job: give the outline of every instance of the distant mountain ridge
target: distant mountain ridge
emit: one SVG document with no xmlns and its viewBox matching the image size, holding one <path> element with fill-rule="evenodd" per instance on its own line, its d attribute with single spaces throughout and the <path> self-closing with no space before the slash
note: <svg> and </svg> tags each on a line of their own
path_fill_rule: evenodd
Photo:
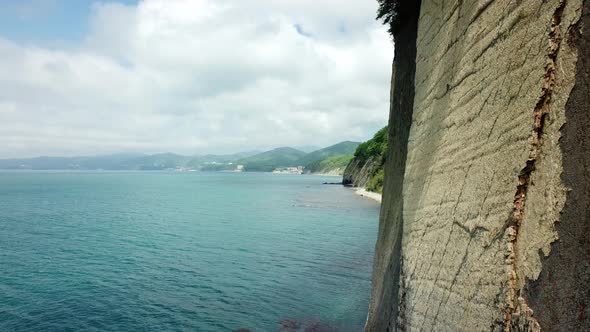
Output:
<svg viewBox="0 0 590 332">
<path fill-rule="evenodd" d="M 286 167 L 303 166 L 307 168 L 307 172 L 329 172 L 342 166 L 343 161 L 353 154 L 359 143 L 346 141 L 308 153 L 291 147 L 282 147 L 263 152 L 255 151 L 223 155 L 186 156 L 172 153 L 146 154 L 119 154 L 95 156 L 65 157 L 44 157 L 13 159 L 0 159 L 0 169 L 25 170 L 168 170 L 172 169 L 183 170 L 221 171 L 237 170 L 237 165 L 243 165 L 243 170 L 250 171 L 270 172 L 277 168 Z"/>
<path fill-rule="evenodd" d="M 204 165 L 219 163 L 225 163 L 259 153 L 258 151 L 253 151 L 227 155 L 186 156 L 170 153 L 163 153 L 150 155 L 136 154 L 119 154 L 95 156 L 67 157 L 43 157 L 16 159 L 0 159 L 0 169 L 10 169 L 14 170 L 18 169 L 31 170 L 161 170 L 179 168 L 201 169 Z"/>
</svg>

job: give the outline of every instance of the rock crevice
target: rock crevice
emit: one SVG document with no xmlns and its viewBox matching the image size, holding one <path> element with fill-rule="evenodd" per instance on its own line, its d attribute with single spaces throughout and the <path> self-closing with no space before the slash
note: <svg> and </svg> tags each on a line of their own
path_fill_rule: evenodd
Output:
<svg viewBox="0 0 590 332">
<path fill-rule="evenodd" d="M 590 241 L 579 233 L 590 233 L 590 138 L 586 131 L 590 123 L 589 59 L 590 10 L 587 0 L 560 0 L 507 2 L 495 0 L 457 1 L 423 2 L 416 6 L 414 29 L 398 29 L 394 37 L 396 47 L 390 116 L 389 152 L 385 169 L 385 185 L 374 265 L 373 288 L 366 330 L 539 331 L 590 330 L 588 306 L 590 299 Z M 582 286 L 577 285 L 576 279 L 588 281 Z"/>
</svg>

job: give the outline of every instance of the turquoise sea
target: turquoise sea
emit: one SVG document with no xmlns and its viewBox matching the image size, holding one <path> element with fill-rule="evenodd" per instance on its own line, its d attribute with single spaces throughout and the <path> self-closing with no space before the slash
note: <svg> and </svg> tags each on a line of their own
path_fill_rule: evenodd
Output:
<svg viewBox="0 0 590 332">
<path fill-rule="evenodd" d="M 337 185 L 322 185 L 324 181 L 338 181 L 333 177 L 285 175 L 257 173 L 89 172 L 16 172 L 0 172 L 0 331 L 231 331 L 243 328 L 256 331 L 299 331 L 361 331 L 365 320 L 369 297 L 372 259 L 377 233 L 379 205 Z"/>
</svg>

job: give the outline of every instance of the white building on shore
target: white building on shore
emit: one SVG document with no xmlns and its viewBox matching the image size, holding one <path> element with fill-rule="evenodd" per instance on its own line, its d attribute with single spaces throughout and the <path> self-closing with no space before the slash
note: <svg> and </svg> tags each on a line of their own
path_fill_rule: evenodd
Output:
<svg viewBox="0 0 590 332">
<path fill-rule="evenodd" d="M 271 173 L 280 174 L 303 174 L 304 170 L 304 167 L 302 166 L 299 166 L 295 167 L 289 167 L 281 168 L 277 168 Z"/>
</svg>

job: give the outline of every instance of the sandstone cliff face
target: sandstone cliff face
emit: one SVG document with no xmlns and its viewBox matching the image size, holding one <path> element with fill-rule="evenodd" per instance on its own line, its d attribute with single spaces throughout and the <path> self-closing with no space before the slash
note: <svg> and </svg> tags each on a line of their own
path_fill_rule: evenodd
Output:
<svg viewBox="0 0 590 332">
<path fill-rule="evenodd" d="M 344 171 L 343 178 L 343 184 L 352 186 L 357 187 L 366 187 L 369 182 L 373 176 L 377 171 L 383 167 L 381 164 L 380 157 L 372 157 L 365 161 L 355 158 L 350 162 Z"/>
<path fill-rule="evenodd" d="M 421 1 L 395 35 L 395 58 L 390 116 L 390 142 L 385 174 L 385 186 L 375 258 L 372 295 L 366 329 L 370 331 L 416 330 L 455 331 L 507 330 L 590 331 L 590 133 L 586 130 L 590 124 L 590 0 L 457 1 Z"/>
</svg>

